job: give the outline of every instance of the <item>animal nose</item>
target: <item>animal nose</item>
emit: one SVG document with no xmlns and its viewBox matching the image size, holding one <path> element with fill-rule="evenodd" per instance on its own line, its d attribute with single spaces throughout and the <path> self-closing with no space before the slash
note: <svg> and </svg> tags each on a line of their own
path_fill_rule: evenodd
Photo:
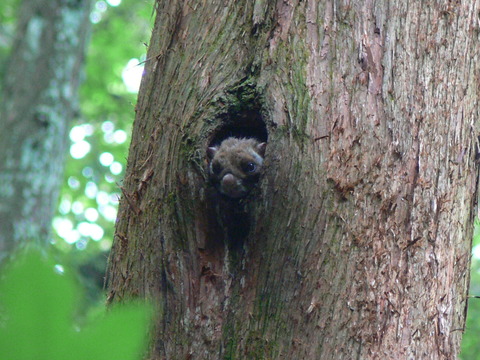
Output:
<svg viewBox="0 0 480 360">
<path fill-rule="evenodd" d="M 232 186 L 236 183 L 235 178 L 232 174 L 228 173 L 223 177 L 222 182 L 225 186 Z"/>
</svg>

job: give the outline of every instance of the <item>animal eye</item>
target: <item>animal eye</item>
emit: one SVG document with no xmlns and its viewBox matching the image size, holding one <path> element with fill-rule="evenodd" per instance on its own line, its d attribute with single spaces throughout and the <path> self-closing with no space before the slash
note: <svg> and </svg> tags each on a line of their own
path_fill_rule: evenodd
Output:
<svg viewBox="0 0 480 360">
<path fill-rule="evenodd" d="M 212 171 L 215 175 L 219 175 L 221 173 L 222 169 L 221 165 L 218 163 L 216 162 L 212 164 Z"/>
<path fill-rule="evenodd" d="M 244 170 L 245 172 L 249 172 L 250 173 L 255 171 L 257 167 L 255 163 L 251 162 L 244 164 Z"/>
</svg>

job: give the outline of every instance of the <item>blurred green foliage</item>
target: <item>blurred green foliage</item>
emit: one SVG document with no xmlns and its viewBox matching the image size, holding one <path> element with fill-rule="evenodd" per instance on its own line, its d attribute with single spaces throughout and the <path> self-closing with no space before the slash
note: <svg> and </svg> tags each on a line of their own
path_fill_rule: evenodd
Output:
<svg viewBox="0 0 480 360">
<path fill-rule="evenodd" d="M 151 306 L 144 304 L 132 304 L 115 307 L 92 320 L 85 326 L 79 327 L 74 315 L 81 297 L 72 274 L 69 270 L 53 261 L 51 256 L 42 255 L 38 250 L 29 249 L 29 251 L 16 254 L 13 261 L 8 264 L 0 283 L 0 360 L 46 360 L 125 359 L 141 359 L 148 341 L 149 320 L 152 316 Z"/>
<path fill-rule="evenodd" d="M 107 256 L 113 240 L 114 226 L 120 190 L 125 168 L 137 94 L 135 90 L 128 89 L 125 83 L 126 78 L 136 78 L 139 82 L 142 68 L 128 63 L 137 58 L 137 63 L 144 60 L 153 25 L 153 0 L 145 1 L 123 0 L 94 1 L 90 18 L 92 23 L 91 39 L 87 52 L 83 81 L 80 88 L 80 99 L 78 116 L 74 121 L 70 134 L 71 148 L 66 160 L 63 186 L 60 193 L 58 209 L 53 221 L 53 237 L 51 241 L 57 250 L 64 254 L 63 258 L 67 263 L 76 268 L 79 279 L 87 290 L 87 302 L 91 304 L 103 302 L 103 282 Z"/>
<path fill-rule="evenodd" d="M 3 78 L 6 61 L 12 45 L 13 44 L 16 25 L 18 14 L 17 14 L 20 4 L 20 0 L 2 0 L 0 3 L 0 79 Z M 0 89 L 2 85 L 0 82 Z"/>
<path fill-rule="evenodd" d="M 126 86 L 125 79 L 139 79 L 143 67 L 133 65 L 144 60 L 151 33 L 154 16 L 153 8 L 154 0 L 143 1 L 125 0 L 95 0 L 89 17 L 92 23 L 91 40 L 88 47 L 82 79 L 78 112 L 72 124 L 70 152 L 66 158 L 63 186 L 60 193 L 57 212 L 53 220 L 53 234 L 50 240 L 61 257 L 63 262 L 78 270 L 74 273 L 87 290 L 85 303 L 98 304 L 103 301 L 103 281 L 107 256 L 112 243 L 117 205 L 126 162 L 137 94 Z M 10 51 L 14 45 L 16 25 L 21 9 L 22 0 L 1 0 L 0 5 L 0 77 L 2 79 Z M 132 58 L 137 60 L 132 65 Z"/>
<path fill-rule="evenodd" d="M 86 60 L 85 78 L 80 90 L 80 112 L 72 128 L 70 135 L 72 145 L 66 163 L 64 184 L 60 195 L 58 212 L 53 222 L 55 233 L 53 241 L 58 248 L 66 252 L 76 251 L 75 257 L 79 256 L 85 260 L 102 252 L 108 251 L 112 243 L 117 204 L 120 193 L 119 189 L 125 168 L 137 94 L 128 89 L 121 74 L 128 70 L 130 77 L 143 70 L 140 66 L 128 65 L 132 58 L 141 61 L 145 58 L 146 46 L 151 34 L 153 17 L 153 1 L 142 1 L 124 0 L 116 7 L 105 1 L 95 1 L 91 16 L 93 30 Z"/>
<path fill-rule="evenodd" d="M 460 358 L 463 360 L 476 360 L 480 359 L 480 342 L 479 338 L 480 330 L 480 299 L 473 296 L 480 296 L 480 221 L 476 217 L 473 241 L 473 254 L 471 264 L 471 274 L 468 304 L 467 320 L 463 337 Z"/>
</svg>

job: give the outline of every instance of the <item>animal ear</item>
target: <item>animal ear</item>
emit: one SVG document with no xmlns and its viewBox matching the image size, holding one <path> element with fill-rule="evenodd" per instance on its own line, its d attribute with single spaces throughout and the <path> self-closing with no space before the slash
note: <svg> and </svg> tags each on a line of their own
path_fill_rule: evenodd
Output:
<svg viewBox="0 0 480 360">
<path fill-rule="evenodd" d="M 257 151 L 260 156 L 263 157 L 265 156 L 265 152 L 267 144 L 266 142 L 263 142 L 257 145 Z"/>
<path fill-rule="evenodd" d="M 210 160 L 213 159 L 214 156 L 218 149 L 217 147 L 208 147 L 207 150 L 207 155 Z"/>
</svg>

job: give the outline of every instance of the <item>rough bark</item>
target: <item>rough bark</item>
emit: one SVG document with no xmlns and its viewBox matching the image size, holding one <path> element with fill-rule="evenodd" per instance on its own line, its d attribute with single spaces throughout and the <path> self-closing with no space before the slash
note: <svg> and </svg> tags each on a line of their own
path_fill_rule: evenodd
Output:
<svg viewBox="0 0 480 360">
<path fill-rule="evenodd" d="M 138 295 L 156 300 L 159 308 L 151 359 L 454 359 L 458 352 L 465 319 L 471 241 L 477 189 L 475 164 L 478 108 L 479 1 L 436 2 L 370 1 L 168 1 L 157 2 L 157 17 L 140 94 L 109 271 L 110 302 Z M 235 207 L 216 197 L 206 178 L 206 148 L 228 134 L 248 134 L 265 139 L 268 132 L 267 167 L 259 189 Z"/>
<path fill-rule="evenodd" d="M 77 93 L 84 56 L 85 45 L 90 24 L 89 18 L 90 0 L 71 1 L 55 0 L 25 0 L 22 5 L 16 36 L 3 81 L 0 116 L 0 259 L 5 256 L 22 241 L 33 240 L 50 241 L 51 221 L 53 216 L 62 179 L 65 155 L 68 150 L 68 133 L 71 120 L 77 110 Z"/>
</svg>

